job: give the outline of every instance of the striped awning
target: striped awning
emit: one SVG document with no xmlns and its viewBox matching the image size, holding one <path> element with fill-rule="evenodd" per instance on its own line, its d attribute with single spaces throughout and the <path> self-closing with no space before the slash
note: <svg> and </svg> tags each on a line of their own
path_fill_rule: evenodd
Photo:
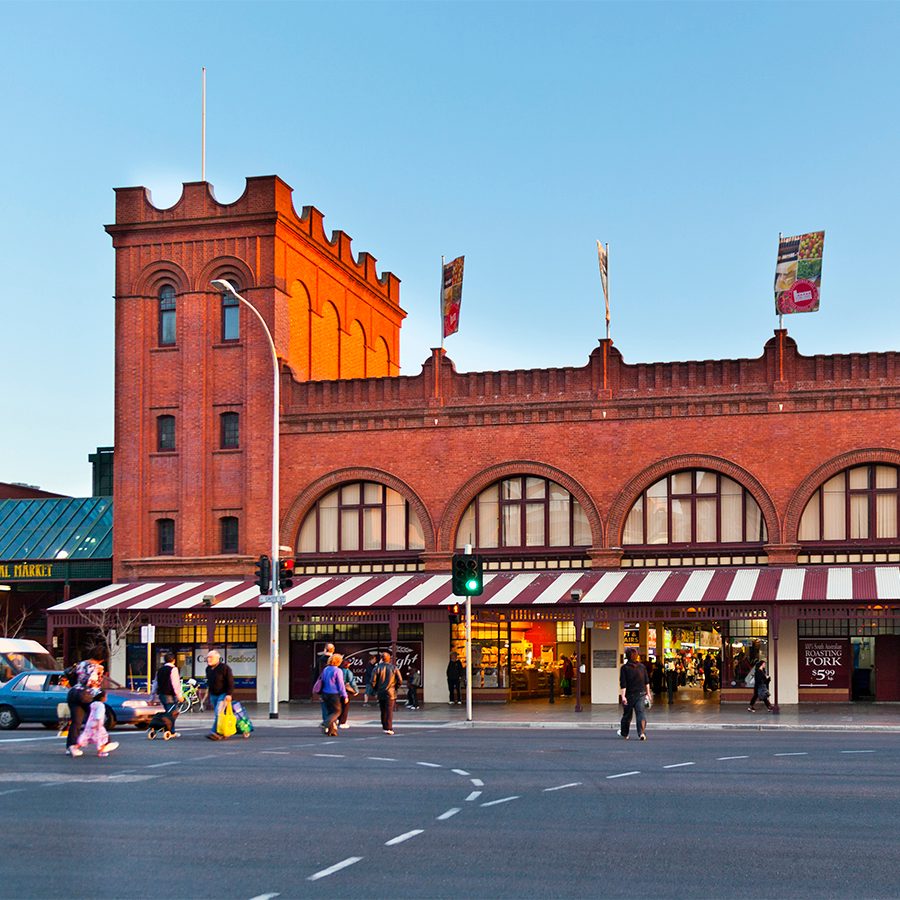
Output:
<svg viewBox="0 0 900 900">
<path fill-rule="evenodd" d="M 872 603 L 900 600 L 900 566 L 824 567 L 783 567 L 641 570 L 494 573 L 485 575 L 483 595 L 473 598 L 474 605 L 490 607 L 526 607 L 572 603 L 573 592 L 581 591 L 581 605 L 696 604 L 723 603 L 758 604 L 839 601 Z M 460 601 L 451 593 L 450 574 L 416 573 L 388 575 L 302 576 L 286 594 L 286 609 L 436 608 Z M 205 598 L 219 610 L 259 608 L 259 591 L 253 582 L 243 580 L 218 581 L 142 582 L 112 584 L 52 607 L 50 613 L 111 609 L 162 611 L 193 610 L 204 606 Z"/>
</svg>

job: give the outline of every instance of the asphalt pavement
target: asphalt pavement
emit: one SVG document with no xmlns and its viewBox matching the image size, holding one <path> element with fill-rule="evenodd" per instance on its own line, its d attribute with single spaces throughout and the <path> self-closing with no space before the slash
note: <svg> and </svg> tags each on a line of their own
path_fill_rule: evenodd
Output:
<svg viewBox="0 0 900 900">
<path fill-rule="evenodd" d="M 701 896 L 756 897 L 895 897 L 900 895 L 900 847 L 894 836 L 899 792 L 900 739 L 881 730 L 670 728 L 651 717 L 647 742 L 623 741 L 603 718 L 587 728 L 466 725 L 458 709 L 398 712 L 396 735 L 384 735 L 367 710 L 355 710 L 351 728 L 332 739 L 317 733 L 314 706 L 271 720 L 257 715 L 257 730 L 249 740 L 207 741 L 208 713 L 179 718 L 180 738 L 163 743 L 131 728 L 115 730 L 121 747 L 107 759 L 65 757 L 62 741 L 39 727 L 0 734 L 0 796 L 6 817 L 0 866 L 1 895 L 28 898 L 125 898 L 163 895 L 168 898 L 413 897 Z"/>
</svg>

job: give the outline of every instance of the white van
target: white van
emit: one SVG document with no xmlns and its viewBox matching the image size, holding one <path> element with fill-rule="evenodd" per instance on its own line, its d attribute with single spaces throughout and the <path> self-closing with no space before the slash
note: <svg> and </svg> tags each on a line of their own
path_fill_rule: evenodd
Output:
<svg viewBox="0 0 900 900">
<path fill-rule="evenodd" d="M 58 670 L 59 666 L 49 651 L 36 641 L 30 640 L 0 638 L 0 684 L 5 683 L 21 672 L 29 669 L 44 670 Z"/>
</svg>

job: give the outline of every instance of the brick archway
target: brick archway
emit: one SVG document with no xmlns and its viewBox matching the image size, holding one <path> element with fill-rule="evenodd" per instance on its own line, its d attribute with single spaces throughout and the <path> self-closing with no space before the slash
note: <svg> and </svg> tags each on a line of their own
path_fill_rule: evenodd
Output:
<svg viewBox="0 0 900 900">
<path fill-rule="evenodd" d="M 665 476 L 677 471 L 689 469 L 700 469 L 717 472 L 730 478 L 746 489 L 758 504 L 766 523 L 768 542 L 773 543 L 780 530 L 776 509 L 768 493 L 757 479 L 744 469 L 723 458 L 698 454 L 690 454 L 663 459 L 647 468 L 637 475 L 622 489 L 610 510 L 607 534 L 612 546 L 621 546 L 622 532 L 628 515 L 641 493 L 647 488 Z"/>
<path fill-rule="evenodd" d="M 198 275 L 195 290 L 202 293 L 214 292 L 216 289 L 212 287 L 211 281 L 215 279 L 224 279 L 235 278 L 239 283 L 240 292 L 244 295 L 247 291 L 255 288 L 256 284 L 252 271 L 244 261 L 234 256 L 222 256 L 214 259 L 203 266 Z"/>
<path fill-rule="evenodd" d="M 176 297 L 191 291 L 190 284 L 187 274 L 177 263 L 167 260 L 158 260 L 147 265 L 135 280 L 134 293 L 140 297 L 156 297 L 161 286 L 166 283 L 172 283 L 176 292 Z"/>
<path fill-rule="evenodd" d="M 876 464 L 892 465 L 900 467 L 900 451 L 887 448 L 873 448 L 852 451 L 839 455 L 824 463 L 804 478 L 789 502 L 786 510 L 784 526 L 787 543 L 797 543 L 800 519 L 814 491 L 830 478 L 842 471 L 859 465 Z"/>
<path fill-rule="evenodd" d="M 591 530 L 593 546 L 603 546 L 603 523 L 589 494 L 575 479 L 553 466 L 530 460 L 519 460 L 495 465 L 470 478 L 456 493 L 448 503 L 440 522 L 438 539 L 440 551 L 452 552 L 457 526 L 465 510 L 481 491 L 504 478 L 518 476 L 532 476 L 545 478 L 562 486 L 580 503 L 586 514 Z"/>
<path fill-rule="evenodd" d="M 429 512 L 416 493 L 402 480 L 384 471 L 372 468 L 354 467 L 335 471 L 320 478 L 305 488 L 293 501 L 280 526 L 280 538 L 283 543 L 295 547 L 300 528 L 305 517 L 316 501 L 334 488 L 344 483 L 356 481 L 368 481 L 377 483 L 394 490 L 405 498 L 416 513 L 422 526 L 425 546 L 423 553 L 433 550 L 435 545 L 435 535 L 434 528 Z"/>
</svg>

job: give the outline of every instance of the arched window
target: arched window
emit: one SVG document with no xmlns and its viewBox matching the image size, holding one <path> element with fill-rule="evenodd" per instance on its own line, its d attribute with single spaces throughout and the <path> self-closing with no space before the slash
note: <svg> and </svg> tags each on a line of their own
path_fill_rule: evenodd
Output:
<svg viewBox="0 0 900 900">
<path fill-rule="evenodd" d="M 175 523 L 173 519 L 165 518 L 157 519 L 157 555 L 174 555 L 175 549 Z"/>
<path fill-rule="evenodd" d="M 459 549 L 470 543 L 475 549 L 511 548 L 537 550 L 551 548 L 591 546 L 591 534 L 586 515 L 580 503 L 562 486 L 545 478 L 530 476 L 515 476 L 495 483 L 480 493 L 464 512 L 457 531 L 456 545 Z"/>
<path fill-rule="evenodd" d="M 359 553 L 420 551 L 424 549 L 424 533 L 416 512 L 399 492 L 378 483 L 359 481 L 345 484 L 331 491 L 320 499 L 307 514 L 301 526 L 297 549 L 298 554 Z"/>
<path fill-rule="evenodd" d="M 767 539 L 766 526 L 760 508 L 750 493 L 735 481 L 719 473 L 701 470 L 689 470 L 668 475 L 647 488 L 640 496 L 627 517 L 623 538 L 623 545 L 764 543 Z"/>
<path fill-rule="evenodd" d="M 222 294 L 221 305 L 221 338 L 223 342 L 240 340 L 240 302 L 230 293 L 226 291 Z M 240 294 L 240 289 L 233 279 L 227 279 L 236 292 Z"/>
<path fill-rule="evenodd" d="M 896 466 L 871 464 L 844 470 L 828 480 L 816 490 L 808 502 L 801 518 L 798 536 L 799 541 L 861 541 L 896 540 L 900 534 L 898 523 L 900 519 L 900 470 Z"/>
<path fill-rule="evenodd" d="M 158 298 L 158 342 L 160 346 L 169 345 L 174 345 L 176 341 L 176 295 L 174 287 L 165 284 L 159 291 Z"/>
<path fill-rule="evenodd" d="M 157 451 L 161 452 L 172 451 L 176 450 L 175 425 L 175 417 L 171 415 L 161 415 L 157 417 Z"/>
<path fill-rule="evenodd" d="M 231 554 L 239 552 L 239 541 L 238 518 L 233 516 L 225 516 L 220 518 L 220 552 L 223 554 Z"/>
<path fill-rule="evenodd" d="M 239 414 L 236 412 L 225 412 L 220 415 L 220 449 L 235 449 L 239 448 Z"/>
</svg>

